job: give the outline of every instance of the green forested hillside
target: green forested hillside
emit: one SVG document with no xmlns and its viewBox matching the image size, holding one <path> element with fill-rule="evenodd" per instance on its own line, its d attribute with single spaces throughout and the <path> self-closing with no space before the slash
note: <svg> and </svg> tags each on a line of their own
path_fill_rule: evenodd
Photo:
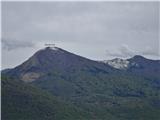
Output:
<svg viewBox="0 0 160 120">
<path fill-rule="evenodd" d="M 67 101 L 71 101 L 73 103 L 77 106 L 89 111 L 93 113 L 96 120 L 152 120 L 156 120 L 160 119 L 160 89 L 154 85 L 152 79 L 144 79 L 143 77 L 135 76 L 127 74 L 114 74 L 110 75 L 104 74 L 95 74 L 95 76 L 89 75 L 80 71 L 78 75 L 69 75 L 65 77 L 70 77 L 70 79 L 65 79 L 64 80 L 65 76 L 57 75 L 59 76 L 53 75 L 51 78 L 49 77 L 44 80 L 35 81 L 32 84 L 48 91 L 55 95 L 59 96 Z"/>
<path fill-rule="evenodd" d="M 88 89 L 86 84 L 82 84 L 84 85 L 83 91 L 88 90 L 94 90 L 89 92 L 84 93 L 81 91 L 77 92 L 77 96 L 72 96 L 68 94 L 68 97 L 65 97 L 66 102 L 63 101 L 49 93 L 45 91 L 23 82 L 18 80 L 6 78 L 2 77 L 2 120 L 158 120 L 160 117 L 159 93 L 154 91 L 150 89 L 143 88 L 147 90 L 143 93 L 137 93 L 133 90 L 133 86 L 139 89 L 140 85 L 133 83 L 129 83 L 131 87 L 120 87 L 122 83 L 116 84 L 120 81 L 115 80 L 115 81 L 110 78 L 110 84 L 104 82 L 104 86 L 107 86 L 105 91 L 102 85 L 96 79 L 92 81 L 93 87 Z M 112 92 L 115 90 L 112 87 L 113 81 L 117 83 L 115 83 L 115 88 L 118 91 Z M 127 86 L 127 81 L 132 79 L 126 78 L 125 82 Z M 72 102 L 75 106 L 68 103 L 68 101 Z M 66 90 L 62 91 L 67 94 Z M 97 85 L 99 83 L 99 89 L 98 89 Z M 64 87 L 63 83 L 60 84 Z M 112 88 L 111 90 L 109 86 Z M 87 83 L 90 84 L 92 83 Z"/>
<path fill-rule="evenodd" d="M 88 118 L 89 114 L 77 108 L 72 105 L 69 105 L 61 101 L 57 98 L 46 92 L 27 84 L 17 80 L 2 77 L 2 120 L 77 120 L 84 120 Z"/>
</svg>

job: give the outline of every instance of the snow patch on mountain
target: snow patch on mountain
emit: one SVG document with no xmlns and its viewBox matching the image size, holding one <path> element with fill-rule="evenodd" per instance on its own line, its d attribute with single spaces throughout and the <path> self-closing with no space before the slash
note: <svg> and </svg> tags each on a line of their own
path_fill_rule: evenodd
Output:
<svg viewBox="0 0 160 120">
<path fill-rule="evenodd" d="M 107 60 L 103 62 L 117 69 L 127 69 L 129 66 L 130 62 L 128 60 L 124 60 L 119 58 L 116 58 L 112 60 Z"/>
<path fill-rule="evenodd" d="M 102 62 L 109 65 L 110 66 L 117 69 L 125 70 L 131 67 L 139 67 L 139 65 L 137 63 L 133 62 L 132 63 L 129 59 L 125 59 L 115 58 L 116 59 L 108 60 L 100 61 Z"/>
</svg>

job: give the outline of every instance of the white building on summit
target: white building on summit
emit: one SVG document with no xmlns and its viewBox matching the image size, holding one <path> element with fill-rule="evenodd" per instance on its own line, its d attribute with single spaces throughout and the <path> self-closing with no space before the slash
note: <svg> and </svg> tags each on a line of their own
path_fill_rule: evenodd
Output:
<svg viewBox="0 0 160 120">
<path fill-rule="evenodd" d="M 53 50 L 58 50 L 58 49 L 55 44 L 44 44 L 46 48 L 49 48 Z"/>
</svg>

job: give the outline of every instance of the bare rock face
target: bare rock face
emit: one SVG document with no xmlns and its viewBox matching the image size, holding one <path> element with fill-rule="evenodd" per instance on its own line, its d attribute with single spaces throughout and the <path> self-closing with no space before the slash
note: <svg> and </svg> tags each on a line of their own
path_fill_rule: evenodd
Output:
<svg viewBox="0 0 160 120">
<path fill-rule="evenodd" d="M 40 73 L 29 72 L 27 73 L 23 75 L 22 74 L 21 80 L 25 82 L 32 82 L 36 80 L 41 76 Z"/>
</svg>

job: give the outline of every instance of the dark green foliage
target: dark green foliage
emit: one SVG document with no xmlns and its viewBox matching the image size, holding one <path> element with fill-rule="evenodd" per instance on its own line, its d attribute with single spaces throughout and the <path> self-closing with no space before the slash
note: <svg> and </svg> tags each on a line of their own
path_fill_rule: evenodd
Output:
<svg viewBox="0 0 160 120">
<path fill-rule="evenodd" d="M 59 96 L 67 101 L 72 101 L 76 106 L 80 107 L 85 110 L 87 110 L 94 114 L 95 119 L 100 120 L 102 119 L 107 120 L 107 119 L 112 120 L 149 120 L 155 120 L 160 119 L 160 90 L 153 86 L 151 80 L 147 80 L 142 77 L 136 76 L 131 75 L 133 74 L 124 74 L 118 73 L 109 75 L 100 73 L 93 76 L 85 72 L 78 72 L 78 73 L 61 77 L 60 78 L 61 74 L 54 75 L 50 78 L 46 76 L 46 79 L 33 82 L 33 84 L 50 92 L 55 95 Z M 71 79 L 64 79 L 68 77 Z"/>
<path fill-rule="evenodd" d="M 72 105 L 68 105 L 52 95 L 44 91 L 27 84 L 17 80 L 5 78 L 3 76 L 2 81 L 2 120 L 74 120 L 76 119 L 81 120 L 85 120 L 88 116 L 89 114 L 86 112 L 81 111 L 83 110 L 78 109 Z"/>
</svg>

